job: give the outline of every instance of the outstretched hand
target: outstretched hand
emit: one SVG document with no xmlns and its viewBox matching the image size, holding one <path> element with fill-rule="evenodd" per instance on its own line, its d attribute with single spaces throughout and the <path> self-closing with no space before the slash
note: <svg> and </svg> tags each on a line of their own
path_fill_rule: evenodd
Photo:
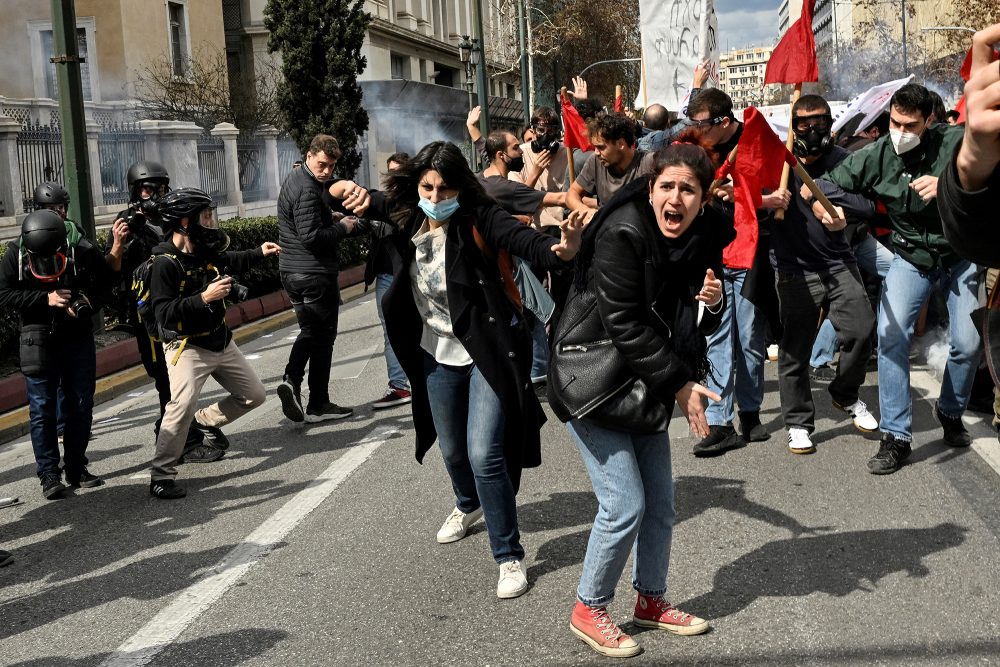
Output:
<svg viewBox="0 0 1000 667">
<path fill-rule="evenodd" d="M 579 251 L 584 224 L 579 218 L 572 215 L 560 225 L 561 235 L 560 242 L 550 247 L 551 251 L 564 261 L 569 261 L 573 259 Z"/>
<path fill-rule="evenodd" d="M 677 403 L 688 422 L 692 432 L 699 438 L 706 438 L 710 432 L 705 411 L 704 397 L 719 403 L 722 397 L 704 386 L 693 382 L 688 382 L 675 395 Z"/>
<path fill-rule="evenodd" d="M 708 306 L 713 307 L 718 305 L 722 299 L 722 282 L 715 275 L 713 270 L 709 268 L 706 273 L 702 288 L 696 297 L 696 300 L 703 302 Z"/>
</svg>

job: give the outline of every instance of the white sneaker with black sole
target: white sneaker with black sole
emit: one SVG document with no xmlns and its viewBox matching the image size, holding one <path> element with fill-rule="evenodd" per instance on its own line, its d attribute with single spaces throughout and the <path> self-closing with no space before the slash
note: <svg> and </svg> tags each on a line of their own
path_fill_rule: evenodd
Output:
<svg viewBox="0 0 1000 667">
<path fill-rule="evenodd" d="M 847 406 L 842 406 L 833 400 L 833 405 L 839 409 L 851 415 L 855 427 L 861 432 L 870 433 L 876 431 L 879 426 L 879 422 L 871 413 L 864 402 L 859 399 L 854 403 Z"/>
<path fill-rule="evenodd" d="M 483 516 L 483 509 L 479 508 L 467 514 L 462 512 L 456 507 L 446 519 L 444 523 L 437 533 L 436 538 L 437 542 L 441 544 L 451 543 L 460 540 L 465 537 L 469 528 Z"/>
<path fill-rule="evenodd" d="M 285 380 L 277 387 L 276 392 L 281 402 L 284 415 L 290 420 L 294 422 L 303 422 L 305 419 L 305 413 L 302 407 L 300 395 L 299 391 L 289 381 Z"/>
<path fill-rule="evenodd" d="M 326 404 L 318 408 L 312 407 L 307 408 L 305 414 L 305 421 L 309 423 L 315 423 L 330 420 L 342 419 L 352 416 L 354 413 L 353 409 L 340 406 L 331 402 L 327 402 Z"/>
<path fill-rule="evenodd" d="M 803 428 L 793 427 L 788 429 L 788 446 L 790 451 L 794 454 L 809 454 L 814 453 L 816 449 L 810 438 L 808 431 Z"/>
</svg>

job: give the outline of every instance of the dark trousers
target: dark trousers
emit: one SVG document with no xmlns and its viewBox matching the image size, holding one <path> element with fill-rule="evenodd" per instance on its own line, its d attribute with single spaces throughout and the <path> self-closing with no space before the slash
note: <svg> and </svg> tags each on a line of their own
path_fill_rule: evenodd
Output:
<svg viewBox="0 0 1000 667">
<path fill-rule="evenodd" d="M 871 338 L 876 321 L 856 265 L 849 266 L 826 273 L 789 274 L 777 271 L 776 281 L 783 332 L 779 355 L 779 385 L 782 413 L 786 428 L 797 427 L 813 432 L 815 411 L 810 387 L 809 360 L 819 321 L 821 308 L 826 311 L 842 345 L 836 378 L 830 384 L 829 391 L 834 401 L 843 406 L 851 405 L 858 400 L 858 390 L 865 380 L 867 363 L 871 350 Z"/>
<path fill-rule="evenodd" d="M 284 374 L 286 379 L 297 387 L 303 383 L 307 362 L 309 367 L 308 385 L 309 389 L 308 407 L 320 407 L 329 402 L 329 381 L 333 347 L 337 332 L 340 298 L 340 292 L 337 281 L 337 274 L 308 274 L 282 273 L 281 278 L 296 315 L 300 331 L 292 346 Z"/>
<path fill-rule="evenodd" d="M 90 436 L 96 378 L 96 358 L 95 343 L 92 335 L 73 338 L 61 338 L 50 340 L 48 367 L 38 374 L 25 376 L 29 410 L 31 439 L 39 477 L 48 473 L 59 473 L 60 452 L 57 438 L 58 394 L 61 386 L 65 399 L 63 404 L 64 436 L 63 464 L 67 473 L 77 474 L 89 463 L 85 454 Z"/>
</svg>

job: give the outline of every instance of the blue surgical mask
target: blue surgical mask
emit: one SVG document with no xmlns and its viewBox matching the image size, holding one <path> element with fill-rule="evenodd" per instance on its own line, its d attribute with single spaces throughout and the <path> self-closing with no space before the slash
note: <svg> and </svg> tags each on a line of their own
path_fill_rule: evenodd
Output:
<svg viewBox="0 0 1000 667">
<path fill-rule="evenodd" d="M 431 202 L 429 199 L 421 198 L 418 203 L 419 208 L 430 218 L 437 221 L 443 221 L 447 220 L 458 210 L 459 206 L 458 197 L 444 199 L 436 203 Z"/>
</svg>

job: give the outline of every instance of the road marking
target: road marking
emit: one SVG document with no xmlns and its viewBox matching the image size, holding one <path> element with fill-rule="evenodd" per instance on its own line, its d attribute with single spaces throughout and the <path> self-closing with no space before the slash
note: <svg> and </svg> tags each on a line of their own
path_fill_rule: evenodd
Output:
<svg viewBox="0 0 1000 667">
<path fill-rule="evenodd" d="M 192 622 L 218 600 L 254 565 L 266 556 L 312 511 L 318 506 L 389 438 L 398 433 L 395 429 L 383 427 L 374 431 L 348 450 L 305 488 L 290 499 L 195 583 L 182 592 L 132 637 L 126 641 L 102 663 L 100 667 L 135 667 L 148 664 L 153 658 L 180 636 Z"/>
<path fill-rule="evenodd" d="M 375 353 L 381 346 L 375 345 L 367 349 L 361 351 L 355 355 L 344 360 L 335 361 L 331 370 L 331 379 L 337 379 L 341 380 L 358 378 L 363 372 L 366 366 Z"/>
<path fill-rule="evenodd" d="M 973 438 L 971 448 L 1000 476 L 1000 449 L 998 449 L 996 437 L 977 437 L 976 431 L 983 431 L 979 426 L 985 424 L 995 434 L 988 418 L 974 417 L 967 411 L 963 417 L 967 427 L 971 425 L 970 434 Z M 911 367 L 911 387 L 925 391 L 926 395 L 925 401 L 933 407 L 941 388 L 941 382 L 926 368 Z"/>
<path fill-rule="evenodd" d="M 248 354 L 250 355 L 245 355 L 245 359 L 249 360 L 253 360 L 260 359 L 262 355 L 258 354 Z"/>
</svg>

